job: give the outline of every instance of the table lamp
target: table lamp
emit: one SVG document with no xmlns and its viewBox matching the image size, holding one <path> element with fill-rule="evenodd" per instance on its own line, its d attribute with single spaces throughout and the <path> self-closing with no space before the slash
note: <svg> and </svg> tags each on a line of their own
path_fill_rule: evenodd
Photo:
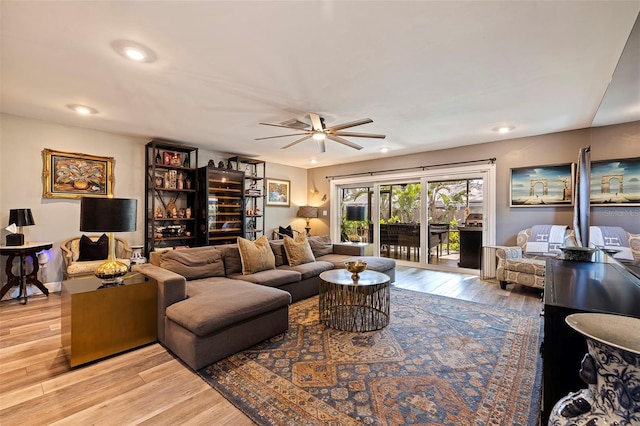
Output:
<svg viewBox="0 0 640 426">
<path fill-rule="evenodd" d="M 309 235 L 311 227 L 309 223 L 311 218 L 318 218 L 318 208 L 313 206 L 300 206 L 296 217 L 305 218 L 306 222 L 306 226 L 305 228 L 307 237 Z"/>
<path fill-rule="evenodd" d="M 19 246 L 24 244 L 24 236 L 22 228 L 24 226 L 30 226 L 35 225 L 35 223 L 30 209 L 26 208 L 22 208 L 18 209 L 10 209 L 9 218 L 9 226 L 13 225 L 18 227 L 18 232 L 6 235 L 6 246 Z"/>
<path fill-rule="evenodd" d="M 91 198 L 83 197 L 81 201 L 80 230 L 88 232 L 105 232 L 108 236 L 109 253 L 106 261 L 96 269 L 95 275 L 102 280 L 103 284 L 108 285 L 121 284 L 124 276 L 128 271 L 129 267 L 116 259 L 114 232 L 131 232 L 136 230 L 137 200 L 133 199 L 109 198 Z"/>
<path fill-rule="evenodd" d="M 364 221 L 366 218 L 366 206 L 348 205 L 346 208 L 346 221 Z M 358 234 L 358 228 L 356 224 L 356 231 L 355 235 L 349 236 L 350 241 L 355 242 L 359 242 L 362 240 Z"/>
</svg>

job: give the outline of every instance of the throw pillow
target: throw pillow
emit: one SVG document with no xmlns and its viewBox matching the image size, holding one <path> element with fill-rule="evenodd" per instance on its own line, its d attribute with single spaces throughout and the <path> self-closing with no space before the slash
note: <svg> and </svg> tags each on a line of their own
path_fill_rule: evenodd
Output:
<svg viewBox="0 0 640 426">
<path fill-rule="evenodd" d="M 291 225 L 289 225 L 285 228 L 284 228 L 281 226 L 279 226 L 279 230 L 278 232 L 284 239 L 284 236 L 288 236 L 292 238 L 294 237 L 292 227 L 291 229 Z"/>
<path fill-rule="evenodd" d="M 294 239 L 287 236 L 284 237 L 284 245 L 286 253 L 290 266 L 295 266 L 315 261 L 314 255 L 305 235 L 301 234 Z"/>
<path fill-rule="evenodd" d="M 285 250 L 284 249 L 284 244 L 283 240 L 270 240 L 269 242 L 275 258 L 275 266 L 278 267 L 287 264 L 288 266 L 288 262 Z"/>
<path fill-rule="evenodd" d="M 242 266 L 243 275 L 248 275 L 257 272 L 266 270 L 275 269 L 275 257 L 270 246 L 268 239 L 264 235 L 254 241 L 251 241 L 238 236 L 238 245 Z"/>
<path fill-rule="evenodd" d="M 160 267 L 174 272 L 185 277 L 186 280 L 191 280 L 210 277 L 220 277 L 225 275 L 225 270 L 221 252 L 212 247 L 203 247 L 184 250 L 178 250 L 168 251 L 160 255 Z"/>
<path fill-rule="evenodd" d="M 78 261 L 84 261 L 103 260 L 107 259 L 109 253 L 108 238 L 106 234 L 102 234 L 96 241 L 92 241 L 88 236 L 82 235 L 79 246 L 79 254 Z"/>
<path fill-rule="evenodd" d="M 313 236 L 308 238 L 309 243 L 315 257 L 316 258 L 333 253 L 333 245 L 330 236 L 326 235 L 327 236 Z"/>
</svg>

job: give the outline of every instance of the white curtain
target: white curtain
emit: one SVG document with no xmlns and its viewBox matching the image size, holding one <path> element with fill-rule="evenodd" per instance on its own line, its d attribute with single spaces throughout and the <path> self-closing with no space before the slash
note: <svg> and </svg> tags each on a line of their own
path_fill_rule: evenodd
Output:
<svg viewBox="0 0 640 426">
<path fill-rule="evenodd" d="M 590 193 L 590 147 L 579 149 L 579 154 L 577 168 L 575 176 L 574 189 L 574 207 L 573 226 L 578 246 L 583 247 L 589 247 L 589 241 Z"/>
</svg>

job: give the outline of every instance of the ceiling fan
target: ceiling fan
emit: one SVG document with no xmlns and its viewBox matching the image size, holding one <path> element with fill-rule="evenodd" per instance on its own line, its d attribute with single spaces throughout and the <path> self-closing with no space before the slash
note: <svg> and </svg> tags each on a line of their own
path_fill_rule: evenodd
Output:
<svg viewBox="0 0 640 426">
<path fill-rule="evenodd" d="M 329 127 L 325 127 L 324 118 L 315 113 L 308 113 L 312 123 L 311 125 L 294 119 L 278 124 L 260 123 L 259 124 L 289 129 L 298 131 L 299 133 L 289 134 L 269 137 L 257 138 L 254 140 L 260 140 L 294 136 L 304 136 L 280 148 L 285 149 L 311 138 L 317 141 L 318 147 L 321 153 L 325 152 L 325 140 L 328 139 L 358 150 L 362 149 L 362 146 L 358 145 L 343 138 L 344 136 L 349 137 L 360 137 L 384 139 L 385 135 L 365 133 L 343 132 L 342 130 L 353 127 L 374 122 L 368 118 L 337 125 Z"/>
</svg>

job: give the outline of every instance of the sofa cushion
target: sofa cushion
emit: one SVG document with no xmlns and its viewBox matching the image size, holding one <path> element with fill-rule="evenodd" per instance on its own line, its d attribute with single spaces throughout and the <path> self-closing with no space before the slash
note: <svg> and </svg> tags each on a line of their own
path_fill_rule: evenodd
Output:
<svg viewBox="0 0 640 426">
<path fill-rule="evenodd" d="M 298 272 L 302 274 L 302 280 L 314 277 L 325 271 L 334 269 L 333 263 L 320 261 L 316 261 L 294 266 L 283 265 L 277 269 L 284 270 L 289 270 Z"/>
<path fill-rule="evenodd" d="M 504 265 L 505 270 L 510 271 L 517 272 L 545 277 L 545 273 L 546 261 L 542 260 L 527 258 L 520 259 L 516 258 L 506 259 Z"/>
<path fill-rule="evenodd" d="M 329 254 L 316 258 L 316 261 L 331 262 L 334 266 L 334 268 L 344 268 L 344 262 L 348 259 L 354 258 L 352 255 L 338 254 Z"/>
<path fill-rule="evenodd" d="M 174 250 L 165 252 L 160 255 L 160 262 L 159 266 L 169 270 L 185 277 L 186 280 L 191 280 L 210 277 L 220 277 L 225 275 L 225 270 L 222 255 L 215 247 L 199 247 L 186 250 Z"/>
<path fill-rule="evenodd" d="M 333 246 L 329 234 L 324 236 L 312 236 L 308 237 L 308 240 L 315 258 L 333 253 Z"/>
<path fill-rule="evenodd" d="M 240 237 L 238 237 L 238 247 L 240 252 L 240 256 L 242 264 L 242 272 L 245 276 L 253 273 L 266 270 L 275 269 L 275 257 L 272 251 L 266 236 L 263 235 L 255 241 L 251 241 Z"/>
<path fill-rule="evenodd" d="M 299 272 L 291 270 L 275 269 L 257 272 L 249 275 L 240 274 L 236 274 L 229 277 L 235 279 L 263 285 L 271 287 L 276 287 L 301 281 L 303 275 Z"/>
<path fill-rule="evenodd" d="M 269 242 L 273 253 L 275 258 L 275 266 L 278 267 L 284 265 L 288 265 L 288 261 L 284 247 L 284 240 L 270 240 Z"/>
<path fill-rule="evenodd" d="M 69 265 L 66 270 L 66 275 L 70 277 L 90 274 L 94 274 L 97 268 L 104 263 L 104 259 L 102 260 L 75 262 Z M 128 266 L 130 265 L 130 259 L 126 259 L 118 258 L 117 260 L 122 263 Z"/>
<path fill-rule="evenodd" d="M 209 291 L 173 304 L 166 309 L 167 318 L 192 332 L 198 336 L 206 336 L 216 331 L 288 305 L 291 300 L 290 294 L 281 290 L 253 284 L 241 281 L 232 282 L 228 280 L 214 284 L 216 291 Z"/>
<path fill-rule="evenodd" d="M 285 236 L 284 239 L 284 246 L 287 257 L 289 266 L 295 266 L 315 261 L 315 258 L 308 241 L 305 235 L 298 235 L 295 239 Z"/>
<path fill-rule="evenodd" d="M 221 251 L 224 262 L 225 268 L 225 273 L 227 276 L 242 272 L 242 265 L 238 245 L 236 244 L 228 244 L 226 245 L 220 245 L 215 247 L 220 251 Z"/>
<path fill-rule="evenodd" d="M 106 234 L 102 234 L 96 241 L 94 241 L 86 235 L 82 235 L 79 241 L 79 253 L 77 261 L 88 261 L 103 260 L 107 259 L 109 252 L 109 241 Z"/>
<path fill-rule="evenodd" d="M 207 277 L 209 278 L 198 279 L 189 281 L 186 283 L 186 287 L 187 297 L 194 297 L 204 292 L 208 292 L 212 290 L 216 284 L 224 282 L 235 283 L 238 281 L 225 277 Z"/>
</svg>

